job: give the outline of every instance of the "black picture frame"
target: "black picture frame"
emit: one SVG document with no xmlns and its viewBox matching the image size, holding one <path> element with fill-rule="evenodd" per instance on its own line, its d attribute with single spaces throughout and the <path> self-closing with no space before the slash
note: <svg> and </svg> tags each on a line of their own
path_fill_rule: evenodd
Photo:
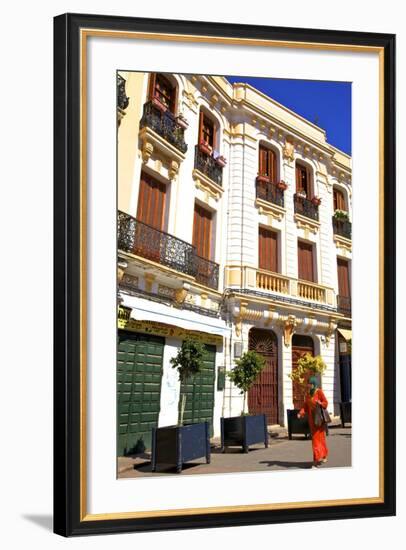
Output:
<svg viewBox="0 0 406 550">
<path fill-rule="evenodd" d="M 386 516 L 395 514 L 395 308 L 395 35 L 385 34 L 244 25 L 76 14 L 64 14 L 54 18 L 54 335 L 54 533 L 65 536 L 171 529 L 196 528 Z M 384 105 L 383 149 L 384 215 L 383 271 L 385 283 L 383 297 L 384 333 L 383 406 L 384 440 L 383 497 L 381 502 L 316 507 L 192 514 L 122 519 L 86 519 L 81 512 L 81 394 L 81 320 L 80 249 L 81 211 L 80 179 L 81 174 L 80 125 L 81 92 L 80 85 L 80 32 L 82 28 L 158 33 L 170 33 L 194 36 L 243 38 L 319 44 L 352 45 L 378 48 L 382 51 L 384 66 L 383 83 Z"/>
</svg>

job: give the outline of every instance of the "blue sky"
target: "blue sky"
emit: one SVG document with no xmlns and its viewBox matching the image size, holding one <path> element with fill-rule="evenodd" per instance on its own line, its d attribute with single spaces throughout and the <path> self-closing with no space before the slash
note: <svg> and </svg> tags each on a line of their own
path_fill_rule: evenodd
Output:
<svg viewBox="0 0 406 550">
<path fill-rule="evenodd" d="M 286 79 L 278 79 L 226 76 L 231 83 L 240 82 L 246 82 L 295 112 L 326 130 L 328 142 L 345 152 L 351 155 L 351 83 L 343 82 L 314 81 Z"/>
</svg>

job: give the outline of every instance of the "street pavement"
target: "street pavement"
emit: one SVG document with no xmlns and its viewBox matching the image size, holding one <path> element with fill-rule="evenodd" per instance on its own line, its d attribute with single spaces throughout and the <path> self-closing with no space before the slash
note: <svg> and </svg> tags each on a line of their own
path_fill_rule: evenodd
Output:
<svg viewBox="0 0 406 550">
<path fill-rule="evenodd" d="M 263 444 L 251 446 L 249 453 L 243 453 L 241 448 L 231 447 L 223 454 L 220 449 L 220 441 L 216 439 L 211 440 L 211 463 L 207 465 L 204 458 L 183 465 L 182 474 L 178 474 L 173 470 L 152 472 L 149 451 L 139 455 L 118 458 L 118 478 L 134 478 L 150 476 L 206 474 L 297 469 L 312 469 L 312 454 L 311 439 L 306 440 L 302 435 L 293 436 L 292 440 L 288 440 L 286 429 L 278 429 L 270 429 L 269 447 L 265 449 Z M 330 427 L 327 439 L 327 445 L 329 449 L 329 458 L 327 463 L 322 465 L 321 468 L 341 467 L 351 467 L 351 428 L 344 428 L 337 425 Z"/>
</svg>

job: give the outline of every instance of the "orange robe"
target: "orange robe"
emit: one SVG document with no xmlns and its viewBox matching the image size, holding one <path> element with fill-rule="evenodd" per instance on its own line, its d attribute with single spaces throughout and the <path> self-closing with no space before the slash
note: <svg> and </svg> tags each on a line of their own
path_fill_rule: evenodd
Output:
<svg viewBox="0 0 406 550">
<path fill-rule="evenodd" d="M 318 427 L 314 425 L 313 412 L 316 406 L 316 399 L 320 402 L 322 407 L 326 409 L 328 405 L 328 402 L 322 390 L 319 387 L 311 397 L 309 393 L 306 396 L 304 405 L 299 414 L 302 416 L 307 413 L 312 437 L 313 459 L 316 463 L 323 459 L 328 457 L 328 449 L 326 444 L 325 423 Z"/>
</svg>

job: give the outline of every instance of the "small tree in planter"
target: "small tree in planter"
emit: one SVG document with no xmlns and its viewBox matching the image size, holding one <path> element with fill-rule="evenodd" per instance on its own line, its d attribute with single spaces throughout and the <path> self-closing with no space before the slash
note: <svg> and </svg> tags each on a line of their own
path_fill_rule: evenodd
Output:
<svg viewBox="0 0 406 550">
<path fill-rule="evenodd" d="M 225 418 L 221 418 L 221 430 L 222 452 L 227 446 L 241 445 L 244 451 L 248 453 L 249 445 L 260 442 L 264 442 L 266 448 L 268 444 L 267 422 L 265 414 L 251 415 L 245 415 L 247 393 L 265 367 L 265 361 L 263 357 L 254 351 L 247 351 L 236 362 L 236 366 L 227 374 L 230 379 L 243 395 L 243 408 L 240 416 Z"/>
<path fill-rule="evenodd" d="M 241 414 L 245 414 L 246 402 L 246 395 L 265 366 L 265 359 L 255 351 L 247 351 L 240 357 L 242 358 L 235 360 L 236 366 L 227 374 L 230 379 L 243 395 L 243 409 Z"/>
<path fill-rule="evenodd" d="M 297 363 L 297 367 L 288 375 L 292 380 L 300 385 L 303 391 L 303 396 L 306 389 L 306 385 L 308 380 L 310 376 L 319 375 L 321 376 L 323 374 L 327 367 L 325 363 L 320 355 L 314 356 L 309 353 L 307 353 L 299 359 Z"/>
<path fill-rule="evenodd" d="M 200 373 L 204 365 L 204 360 L 206 353 L 204 345 L 200 342 L 192 338 L 186 338 L 179 349 L 177 355 L 170 360 L 172 367 L 178 369 L 179 379 L 181 383 L 186 383 L 191 377 L 193 384 L 195 383 L 194 378 L 196 374 Z M 180 425 L 183 425 L 183 419 L 186 403 L 186 393 L 183 393 L 181 397 L 180 420 Z"/>
<path fill-rule="evenodd" d="M 152 471 L 156 471 L 157 467 L 165 469 L 175 467 L 177 472 L 181 472 L 183 463 L 202 457 L 206 457 L 206 462 L 210 463 L 210 438 L 209 421 L 183 425 L 183 420 L 186 403 L 186 392 L 182 393 L 180 408 L 180 420 L 178 425 L 153 428 L 151 462 Z M 206 351 L 204 345 L 195 339 L 189 337 L 184 340 L 175 357 L 170 360 L 172 367 L 177 369 L 181 384 L 191 379 L 194 386 L 194 378 L 203 368 Z"/>
</svg>

